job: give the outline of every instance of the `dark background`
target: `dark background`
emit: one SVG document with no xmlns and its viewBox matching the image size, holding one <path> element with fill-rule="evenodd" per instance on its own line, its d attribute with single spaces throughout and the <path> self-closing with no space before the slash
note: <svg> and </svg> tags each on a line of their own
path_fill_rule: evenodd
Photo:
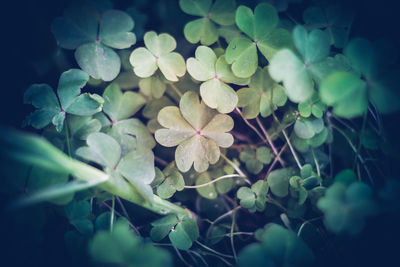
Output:
<svg viewBox="0 0 400 267">
<path fill-rule="evenodd" d="M 50 24 L 54 18 L 61 15 L 68 1 L 62 0 L 11 1 L 2 2 L 1 29 L 1 67 L 2 65 L 0 116 L 0 125 L 19 127 L 24 117 L 30 112 L 31 108 L 27 105 L 23 105 L 23 92 L 33 83 L 48 83 L 55 86 L 59 74 L 57 69 L 50 69 L 46 75 L 39 75 L 35 68 L 35 64 L 41 64 L 44 58 L 48 60 L 56 47 L 56 43 L 50 31 Z M 336 244 L 341 244 L 341 254 L 327 255 L 325 266 L 400 266 L 396 263 L 399 246 L 399 218 L 388 217 L 375 218 L 369 221 L 363 235 L 354 239 L 350 239 L 339 237 Z M 400 23 L 398 1 L 392 0 L 371 1 L 355 0 L 341 1 L 354 11 L 356 16 L 352 29 L 352 36 L 360 36 L 365 37 L 373 41 L 380 38 L 388 38 L 395 42 L 399 49 L 400 41 L 399 29 Z M 58 257 L 65 256 L 56 251 L 61 247 L 53 242 L 62 242 L 62 239 L 47 239 L 46 248 L 49 252 L 47 263 L 54 266 L 61 265 Z M 30 252 L 16 250 L 16 255 L 10 255 L 6 258 L 26 257 Z M 127 7 L 132 1 L 116 1 L 116 8 Z M 301 18 L 301 9 L 289 9 L 296 18 Z M 388 125 L 389 131 L 395 131 L 398 123 L 394 121 Z M 18 240 L 13 240 L 14 244 L 3 243 L 18 248 Z M 61 226 L 53 225 L 55 232 L 63 230 Z M 3 266 L 11 266 L 14 264 L 1 260 Z M 304 1 L 304 6 L 308 6 L 311 1 Z M 32 261 L 28 266 L 35 266 L 36 261 Z M 170 1 L 178 8 L 177 1 Z M 250 6 L 254 5 L 254 1 L 248 1 Z M 152 29 L 151 22 L 148 30 Z"/>
</svg>

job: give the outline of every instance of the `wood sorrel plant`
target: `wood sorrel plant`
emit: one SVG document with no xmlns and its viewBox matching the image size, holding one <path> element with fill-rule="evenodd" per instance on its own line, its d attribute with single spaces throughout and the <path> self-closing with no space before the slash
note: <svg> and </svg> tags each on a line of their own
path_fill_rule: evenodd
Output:
<svg viewBox="0 0 400 267">
<path fill-rule="evenodd" d="M 77 66 L 61 73 L 56 92 L 48 84 L 34 84 L 25 93 L 24 102 L 36 108 L 23 123 L 39 130 L 42 137 L 6 129 L 2 130 L 0 139 L 3 155 L 30 167 L 24 195 L 13 203 L 14 208 L 46 201 L 62 206 L 71 228 L 65 240 L 87 244 L 93 261 L 126 266 L 158 266 L 173 265 L 171 255 L 177 255 L 176 261 L 191 266 L 310 266 L 321 261 L 321 252 L 313 242 L 325 238 L 327 233 L 354 235 L 361 233 L 368 218 L 387 211 L 382 205 L 394 199 L 385 186 L 377 195 L 376 181 L 387 179 L 378 164 L 370 164 L 367 159 L 383 154 L 384 130 L 381 117 L 400 110 L 400 94 L 396 83 L 400 77 L 394 69 L 393 46 L 384 41 L 371 42 L 362 38 L 353 38 L 350 33 L 352 17 L 335 5 L 311 6 L 303 12 L 304 25 L 284 18 L 272 4 L 260 3 L 251 8 L 231 0 L 179 0 L 180 11 L 196 17 L 184 26 L 183 35 L 190 44 L 156 28 L 145 32 L 140 14 L 134 7 L 125 11 L 112 9 L 112 2 L 102 5 L 95 1 L 69 7 L 62 16 L 54 20 L 51 30 L 60 47 L 73 51 Z M 140 227 L 134 225 L 137 213 L 125 210 L 129 202 L 158 214 Z M 394 189 L 400 186 L 397 180 L 388 180 Z M 158 247 L 167 245 L 171 253 Z M 339 147 L 346 147 L 351 152 L 340 151 Z M 138 40 L 134 32 L 143 34 Z"/>
</svg>

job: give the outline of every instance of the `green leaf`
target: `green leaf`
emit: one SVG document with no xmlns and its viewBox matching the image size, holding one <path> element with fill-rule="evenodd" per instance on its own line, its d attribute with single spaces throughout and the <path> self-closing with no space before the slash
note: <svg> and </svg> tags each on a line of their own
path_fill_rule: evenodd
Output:
<svg viewBox="0 0 400 267">
<path fill-rule="evenodd" d="M 228 133 L 233 127 L 233 120 L 228 116 L 223 114 L 219 114 L 207 107 L 204 103 L 199 101 L 197 94 L 193 92 L 186 92 L 182 97 L 180 101 L 180 109 L 171 106 L 163 108 L 158 115 L 158 122 L 165 128 L 155 131 L 155 139 L 163 146 L 171 147 L 179 145 L 175 153 L 175 158 L 178 169 L 183 172 L 188 171 L 193 164 L 196 171 L 201 172 L 207 170 L 209 163 L 213 164 L 218 161 L 220 153 L 219 146 L 226 148 L 230 146 L 233 142 L 233 137 Z"/>
<path fill-rule="evenodd" d="M 324 129 L 324 124 L 322 119 L 298 119 L 295 124 L 294 127 L 294 131 L 296 135 L 300 138 L 305 139 L 309 139 L 313 137 Z"/>
<path fill-rule="evenodd" d="M 246 38 L 242 37 L 237 37 L 230 42 L 226 50 L 226 60 L 228 64 L 232 64 L 232 71 L 236 76 L 241 78 L 245 78 L 249 77 L 254 74 L 257 68 L 258 64 L 257 48 L 255 44 L 250 40 Z"/>
<path fill-rule="evenodd" d="M 177 248 L 183 250 L 188 250 L 192 245 L 192 243 L 198 239 L 199 233 L 198 226 L 195 219 L 194 219 L 186 217 L 179 221 L 178 220 L 178 224 L 173 228 L 169 234 L 169 238 L 173 245 Z"/>
<path fill-rule="evenodd" d="M 179 3 L 180 8 L 186 13 L 191 15 L 198 16 L 203 16 L 207 14 L 211 6 L 212 2 L 211 0 L 180 0 Z"/>
<path fill-rule="evenodd" d="M 195 79 L 203 82 L 200 87 L 200 93 L 204 101 L 208 106 L 217 110 L 222 113 L 229 113 L 235 108 L 238 101 L 238 98 L 235 92 L 227 83 L 246 84 L 248 80 L 239 78 L 234 75 L 227 64 L 224 56 L 219 57 L 218 60 L 213 50 L 204 46 L 200 46 L 196 49 L 195 58 L 189 58 L 187 61 L 187 68 L 190 75 Z"/>
<path fill-rule="evenodd" d="M 306 67 L 302 61 L 291 51 L 287 49 L 283 49 L 276 53 L 270 62 L 269 72 L 271 76 L 274 80 L 278 82 L 283 81 L 284 88 L 286 93 L 288 97 L 291 101 L 296 103 L 305 101 L 311 97 L 313 93 L 313 84 L 312 80 L 309 76 Z"/>
<path fill-rule="evenodd" d="M 130 62 L 134 69 L 135 74 L 140 77 L 145 78 L 149 77 L 154 74 L 158 67 L 168 81 L 178 81 L 177 77 L 181 77 L 186 73 L 186 68 L 184 60 L 182 56 L 176 52 L 172 52 L 176 47 L 176 41 L 171 35 L 164 33 L 158 35 L 153 31 L 145 33 L 144 40 L 146 48 L 141 47 L 134 50 L 130 57 Z"/>
<path fill-rule="evenodd" d="M 170 255 L 165 251 L 148 243 L 144 242 L 131 231 L 128 224 L 122 220 L 118 220 L 114 226 L 113 231 L 99 231 L 94 237 L 89 244 L 89 251 L 94 261 L 104 264 L 131 266 L 143 266 L 143 261 L 150 266 L 160 267 L 163 266 L 172 266 L 172 260 Z"/>
<path fill-rule="evenodd" d="M 120 88 L 116 83 L 112 83 L 104 90 L 103 97 L 105 101 L 103 106 L 103 110 L 110 118 L 114 122 L 129 118 L 135 114 L 146 102 L 144 98 L 140 94 L 132 92 L 128 92 L 122 93 Z"/>
<path fill-rule="evenodd" d="M 181 191 L 184 189 L 185 183 L 184 179 L 181 173 L 174 167 L 170 167 L 168 166 L 163 171 L 165 176 L 163 180 L 157 187 L 157 195 L 164 199 L 168 199 L 174 195 L 176 191 Z"/>
<path fill-rule="evenodd" d="M 246 187 L 241 187 L 237 192 L 237 196 L 240 200 L 240 205 L 244 208 L 250 209 L 254 207 L 255 203 L 255 194 L 250 188 Z"/>
<path fill-rule="evenodd" d="M 197 192 L 203 197 L 209 199 L 215 199 L 218 195 L 215 188 L 214 184 L 210 184 L 210 185 L 198 188 L 196 188 Z M 207 172 L 203 172 L 205 173 L 202 173 L 197 177 L 195 185 L 201 185 L 210 182 L 211 180 L 210 174 Z"/>
<path fill-rule="evenodd" d="M 163 96 L 166 89 L 166 85 L 165 83 L 159 75 L 154 75 L 154 76 L 146 78 L 140 80 L 139 83 L 140 92 L 145 95 L 149 97 L 153 97 L 157 99 L 161 98 Z"/>
<path fill-rule="evenodd" d="M 269 164 L 271 162 L 272 156 L 270 149 L 267 147 L 263 146 L 258 148 L 257 147 L 256 154 L 256 158 L 261 162 L 264 164 Z"/>
<path fill-rule="evenodd" d="M 117 10 L 108 10 L 102 14 L 99 29 L 99 38 L 102 43 L 110 47 L 118 49 L 122 49 L 131 47 L 132 45 L 136 43 L 136 37 L 134 33 L 130 32 L 134 28 L 134 23 L 131 17 L 127 13 Z"/>
<path fill-rule="evenodd" d="M 121 63 L 120 59 L 117 53 L 113 50 L 105 46 L 100 43 L 90 43 L 79 46 L 75 53 L 75 58 L 79 66 L 92 77 L 95 79 L 101 79 L 105 81 L 110 81 L 116 78 L 120 71 Z"/>
<path fill-rule="evenodd" d="M 55 19 L 52 23 L 51 27 L 51 31 L 55 37 L 58 43 L 62 48 L 69 49 L 76 49 L 81 45 L 87 43 L 94 42 L 97 37 L 98 22 L 97 24 L 96 12 L 93 10 L 86 7 L 81 7 L 79 8 L 70 8 L 65 10 L 63 17 L 59 17 Z"/>
<path fill-rule="evenodd" d="M 90 116 L 83 117 L 81 116 L 73 116 L 73 115 L 69 117 L 68 123 L 70 131 L 71 136 L 79 140 L 86 140 L 87 136 L 92 133 L 94 132 L 98 132 L 100 131 L 102 127 L 101 123 L 98 119 L 94 119 Z"/>
<path fill-rule="evenodd" d="M 374 215 L 377 213 L 377 205 L 373 199 L 372 190 L 367 184 L 360 182 L 354 182 L 349 185 L 340 182 L 336 182 L 328 188 L 324 196 L 319 199 L 317 205 L 320 210 L 324 213 L 324 222 L 327 228 L 334 233 L 338 234 L 341 233 L 348 233 L 352 235 L 360 233 L 364 227 L 366 217 Z"/>
<path fill-rule="evenodd" d="M 201 18 L 192 21 L 186 24 L 184 28 L 184 35 L 187 40 L 191 43 L 194 44 L 199 42 L 203 45 L 210 45 L 214 43 L 218 40 L 218 32 L 216 27 L 214 23 L 208 18 Z"/>
<path fill-rule="evenodd" d="M 239 97 L 238 107 L 243 107 L 243 115 L 247 118 L 251 119 L 257 117 L 260 112 L 263 117 L 271 115 L 274 110 L 281 106 L 285 105 L 287 98 L 283 87 L 273 81 L 269 74 L 267 66 L 262 69 L 260 67 L 256 72 L 251 78 L 251 80 L 249 84 L 249 88 L 244 88 L 240 89 L 237 93 Z"/>
<path fill-rule="evenodd" d="M 333 112 L 339 116 L 350 118 L 362 115 L 366 111 L 368 104 L 366 83 L 354 74 L 345 72 L 335 72 L 324 79 L 320 88 L 320 95 L 321 99 L 324 103 L 333 107 Z"/>
<path fill-rule="evenodd" d="M 171 214 L 163 217 L 151 223 L 152 227 L 152 228 L 150 232 L 151 239 L 156 242 L 158 242 L 165 238 L 169 233 L 174 226 L 178 223 L 178 219 L 175 215 Z"/>
<path fill-rule="evenodd" d="M 57 91 L 60 100 L 58 100 L 51 87 L 45 84 L 34 84 L 27 90 L 24 96 L 24 103 L 31 103 L 39 109 L 27 116 L 24 124 L 29 124 L 36 128 L 42 128 L 46 126 L 51 122 L 55 125 L 58 132 L 62 131 L 66 113 L 82 116 L 89 116 L 101 111 L 103 100 L 100 96 L 93 94 L 80 94 L 82 87 L 86 85 L 89 77 L 85 72 L 77 69 L 71 69 L 61 74 Z"/>
<path fill-rule="evenodd" d="M 259 244 L 254 243 L 247 246 L 240 251 L 238 257 L 238 266 L 241 267 L 251 266 L 256 267 L 262 267 L 266 266 L 271 267 L 276 267 L 275 263 L 273 261 L 270 257 L 265 251 L 264 247 L 260 244 Z"/>
<path fill-rule="evenodd" d="M 95 227 L 96 231 L 102 231 L 102 230 L 106 231 L 110 229 L 111 217 L 111 212 L 107 211 L 102 213 L 96 218 L 95 223 Z M 114 217 L 113 223 L 115 224 L 116 222 L 116 218 Z"/>
<path fill-rule="evenodd" d="M 282 169 L 278 169 L 273 171 L 268 175 L 267 180 L 268 183 L 272 193 L 278 197 L 284 197 L 288 195 L 289 181 L 290 177 L 294 174 L 294 170 L 291 168 L 284 168 Z"/>
<path fill-rule="evenodd" d="M 88 136 L 86 141 L 88 145 L 87 147 L 81 147 L 76 151 L 76 155 L 77 155 L 87 160 L 93 161 L 103 166 L 108 167 L 112 169 L 116 166 L 120 159 L 121 153 L 121 147 L 115 139 L 108 135 L 103 133 L 93 133 Z"/>
</svg>

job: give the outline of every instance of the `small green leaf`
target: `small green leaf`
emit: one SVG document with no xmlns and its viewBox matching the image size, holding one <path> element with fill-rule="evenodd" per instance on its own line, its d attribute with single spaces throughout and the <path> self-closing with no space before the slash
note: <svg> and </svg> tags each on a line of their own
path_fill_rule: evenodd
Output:
<svg viewBox="0 0 400 267">
<path fill-rule="evenodd" d="M 183 250 L 187 250 L 191 247 L 193 242 L 196 241 L 199 235 L 198 225 L 194 219 L 185 217 L 180 221 L 178 221 L 178 224 L 173 228 L 169 234 L 169 238 L 173 245 L 177 248 Z"/>
<path fill-rule="evenodd" d="M 128 92 L 122 93 L 120 88 L 116 83 L 112 83 L 104 90 L 103 97 L 105 101 L 103 106 L 103 110 L 110 118 L 114 123 L 121 120 L 126 119 L 134 115 L 145 103 L 145 99 L 139 94 L 132 92 Z"/>
<path fill-rule="evenodd" d="M 277 196 L 280 197 L 284 197 L 288 195 L 289 181 L 289 180 L 292 175 L 294 171 L 292 168 L 284 168 L 282 169 L 274 170 L 268 175 L 267 180 L 268 183 L 272 193 Z"/>
</svg>

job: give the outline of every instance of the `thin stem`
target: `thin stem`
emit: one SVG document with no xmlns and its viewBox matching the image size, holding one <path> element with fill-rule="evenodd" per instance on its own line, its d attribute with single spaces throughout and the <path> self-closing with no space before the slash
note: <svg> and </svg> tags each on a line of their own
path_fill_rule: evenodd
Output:
<svg viewBox="0 0 400 267">
<path fill-rule="evenodd" d="M 217 255 L 228 258 L 234 258 L 230 255 L 224 254 L 217 251 L 203 244 L 196 240 L 195 243 L 207 250 Z"/>
<path fill-rule="evenodd" d="M 315 155 L 314 149 L 312 147 L 311 149 L 312 154 L 314 161 L 314 162 L 316 166 L 318 176 L 321 177 L 320 168 L 317 158 Z"/>
<path fill-rule="evenodd" d="M 241 206 L 238 206 L 234 208 L 223 214 L 217 218 L 213 221 L 210 223 L 213 225 L 220 221 L 226 217 L 231 215 L 232 213 L 241 208 Z"/>
<path fill-rule="evenodd" d="M 261 140 L 265 143 L 268 142 L 265 139 L 257 129 L 258 128 L 254 128 L 256 127 L 254 126 L 244 117 L 239 108 L 236 107 L 235 109 L 239 114 L 246 124 L 258 135 Z"/>
<path fill-rule="evenodd" d="M 72 154 L 71 152 L 71 148 L 69 134 L 68 120 L 65 120 L 65 131 L 66 139 L 67 147 L 67 151 L 70 158 Z"/>
<path fill-rule="evenodd" d="M 168 164 L 169 163 L 164 160 L 156 156 L 154 156 L 155 161 L 164 166 L 167 166 Z"/>
<path fill-rule="evenodd" d="M 200 188 L 205 187 L 209 185 L 224 179 L 231 178 L 239 177 L 242 178 L 247 178 L 242 176 L 241 176 L 237 174 L 231 174 L 229 175 L 225 175 L 217 178 L 211 181 L 200 185 L 192 186 L 184 186 L 184 188 L 192 189 L 196 188 Z"/>
<path fill-rule="evenodd" d="M 235 226 L 235 222 L 236 212 L 238 210 L 234 210 L 232 214 L 232 221 L 230 231 L 230 241 L 233 254 L 235 261 L 236 263 L 237 261 L 237 256 L 234 244 L 234 241 L 233 234 Z"/>
<path fill-rule="evenodd" d="M 222 153 L 220 155 L 227 163 L 231 165 L 240 176 L 250 185 L 251 185 L 251 182 L 245 177 L 247 177 L 240 169 L 235 163 L 230 160 Z"/>
<path fill-rule="evenodd" d="M 180 260 L 187 266 L 191 267 L 192 265 L 187 262 L 183 257 L 179 251 L 174 245 L 173 247 L 177 254 Z"/>
<path fill-rule="evenodd" d="M 110 218 L 110 232 L 113 232 L 114 219 L 115 215 L 115 197 L 113 194 L 112 199 L 111 215 Z"/>
<path fill-rule="evenodd" d="M 362 127 L 360 132 L 361 136 L 365 130 L 367 120 L 367 116 L 368 112 L 366 111 L 363 116 Z M 357 157 L 361 148 L 362 142 L 361 143 L 361 138 L 360 136 L 357 148 L 357 151 L 354 153 L 356 154 L 354 160 L 353 167 L 353 169 L 357 161 Z"/>
<path fill-rule="evenodd" d="M 288 145 L 286 142 L 285 144 L 281 149 L 270 166 L 264 179 L 267 179 L 268 176 L 271 171 L 272 171 L 278 160 L 278 159 L 287 147 Z"/>
<path fill-rule="evenodd" d="M 173 83 L 169 83 L 169 84 L 174 91 L 176 92 L 179 97 L 182 97 L 183 94 L 181 92 Z"/>
<path fill-rule="evenodd" d="M 258 124 L 265 136 L 275 155 L 276 156 L 278 156 L 278 151 L 271 139 L 271 138 L 258 117 L 256 117 L 256 120 Z M 279 156 L 278 159 L 280 163 L 282 166 L 283 168 L 285 165 L 285 163 Z"/>
<path fill-rule="evenodd" d="M 297 165 L 301 170 L 302 166 L 293 147 L 287 135 L 285 130 L 282 130 L 282 132 L 286 140 L 287 144 L 288 144 L 292 154 L 297 164 Z"/>
</svg>

